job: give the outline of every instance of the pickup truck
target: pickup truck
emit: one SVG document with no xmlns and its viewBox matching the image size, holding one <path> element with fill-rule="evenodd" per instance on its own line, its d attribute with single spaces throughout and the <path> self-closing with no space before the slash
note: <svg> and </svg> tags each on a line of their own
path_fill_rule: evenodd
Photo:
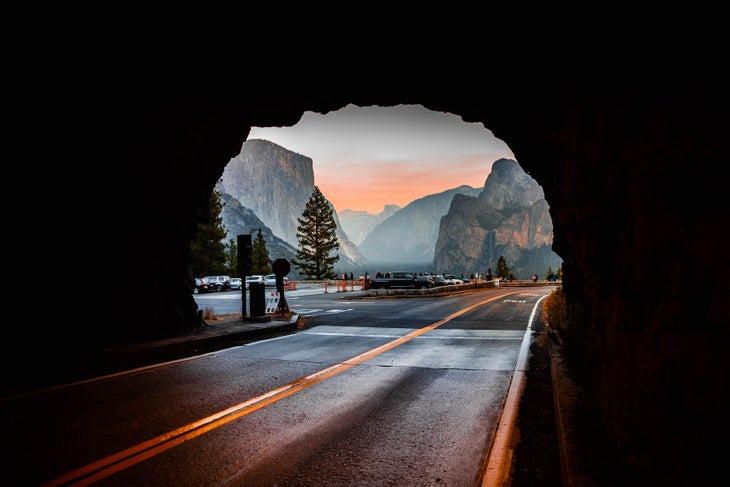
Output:
<svg viewBox="0 0 730 487">
<path fill-rule="evenodd" d="M 417 289 L 433 287 L 434 283 L 428 276 L 418 276 L 410 272 L 395 271 L 385 273 L 385 277 L 377 278 L 371 278 L 365 279 L 364 290 L 375 289 L 408 288 L 415 288 Z"/>
</svg>

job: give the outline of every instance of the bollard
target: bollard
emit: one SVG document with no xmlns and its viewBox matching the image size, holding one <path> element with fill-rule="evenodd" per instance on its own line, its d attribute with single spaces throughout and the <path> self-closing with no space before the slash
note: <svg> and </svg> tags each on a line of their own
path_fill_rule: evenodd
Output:
<svg viewBox="0 0 730 487">
<path fill-rule="evenodd" d="M 324 293 L 328 293 L 327 287 L 327 283 L 325 280 L 324 285 Z"/>
</svg>

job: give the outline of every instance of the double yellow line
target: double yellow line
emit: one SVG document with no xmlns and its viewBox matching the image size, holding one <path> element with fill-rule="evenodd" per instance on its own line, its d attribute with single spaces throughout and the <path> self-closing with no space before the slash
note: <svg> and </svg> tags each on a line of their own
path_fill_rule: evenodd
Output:
<svg viewBox="0 0 730 487">
<path fill-rule="evenodd" d="M 104 458 L 42 484 L 45 487 L 70 486 L 86 486 L 103 479 L 194 438 L 280 400 L 370 359 L 407 342 L 414 338 L 433 330 L 457 317 L 483 305 L 517 292 L 512 292 L 492 297 L 463 309 L 435 323 L 408 333 L 401 337 L 349 359 L 256 397 L 184 426 Z"/>
</svg>

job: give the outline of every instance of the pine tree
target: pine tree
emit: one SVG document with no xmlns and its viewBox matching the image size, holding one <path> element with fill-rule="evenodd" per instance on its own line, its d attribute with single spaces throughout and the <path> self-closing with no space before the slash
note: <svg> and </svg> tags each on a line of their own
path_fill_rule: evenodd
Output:
<svg viewBox="0 0 730 487">
<path fill-rule="evenodd" d="M 503 279 L 507 278 L 510 276 L 509 272 L 509 268 L 506 263 L 506 260 L 504 256 L 500 256 L 497 263 L 496 272 L 496 277 Z"/>
<path fill-rule="evenodd" d="M 264 275 L 272 273 L 272 269 L 271 262 L 266 245 L 266 243 L 263 237 L 260 228 L 252 244 L 252 274 L 260 274 Z"/>
<path fill-rule="evenodd" d="M 230 276 L 238 276 L 238 252 L 236 240 L 230 239 L 228 243 L 225 247 L 226 254 L 227 258 L 226 263 L 226 274 Z"/>
<path fill-rule="evenodd" d="M 222 207 L 220 196 L 217 191 L 213 191 L 210 200 L 209 206 L 210 216 L 209 223 L 202 224 L 198 224 L 197 232 L 195 240 L 191 243 L 191 265 L 193 273 L 197 276 L 201 276 L 221 274 L 225 274 L 226 270 L 226 261 L 227 257 L 223 240 L 226 234 L 222 221 L 221 213 Z"/>
<path fill-rule="evenodd" d="M 301 218 L 298 218 L 297 237 L 300 244 L 295 257 L 291 262 L 310 278 L 319 279 L 334 277 L 333 264 L 340 258 L 335 252 L 340 248 L 336 235 L 336 225 L 333 215 L 333 210 L 316 185 L 307 203 Z"/>
</svg>

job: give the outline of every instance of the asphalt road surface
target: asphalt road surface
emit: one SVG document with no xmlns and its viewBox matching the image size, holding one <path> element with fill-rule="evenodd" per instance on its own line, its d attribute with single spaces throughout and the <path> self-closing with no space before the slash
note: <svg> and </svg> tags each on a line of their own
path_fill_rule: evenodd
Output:
<svg viewBox="0 0 730 487">
<path fill-rule="evenodd" d="M 347 485 L 450 486 L 485 485 L 488 456 L 521 349 L 541 300 L 552 288 L 486 289 L 445 297 L 346 301 L 335 295 L 286 293 L 291 308 L 307 317 L 307 328 L 282 337 L 255 342 L 200 356 L 0 402 L 0 413 L 7 430 L 3 436 L 3 472 L 13 485 L 138 485 L 343 486 Z"/>
</svg>

